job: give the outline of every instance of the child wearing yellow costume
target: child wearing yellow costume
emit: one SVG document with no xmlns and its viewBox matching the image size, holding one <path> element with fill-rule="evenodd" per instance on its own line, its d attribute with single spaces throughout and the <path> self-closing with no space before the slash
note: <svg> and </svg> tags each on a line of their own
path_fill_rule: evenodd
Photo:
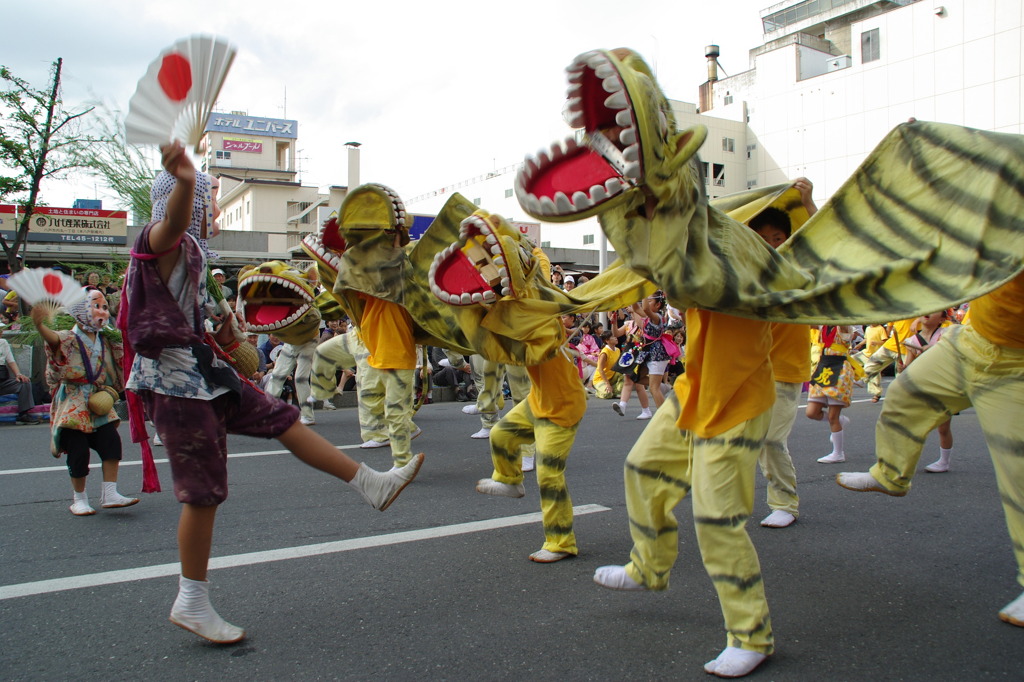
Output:
<svg viewBox="0 0 1024 682">
<path fill-rule="evenodd" d="M 601 399 L 616 399 L 621 395 L 624 378 L 622 374 L 612 371 L 621 354 L 621 350 L 618 347 L 618 338 L 610 331 L 606 331 L 601 334 L 601 338 L 604 344 L 599 354 L 597 367 L 591 381 L 595 389 L 596 396 Z"/>
<path fill-rule="evenodd" d="M 704 565 L 718 592 L 728 635 L 728 654 L 752 669 L 775 649 L 758 557 L 745 528 L 752 511 L 756 465 L 769 424 L 775 389 L 769 357 L 772 341 L 769 322 L 749 320 L 691 308 L 686 313 L 687 340 L 685 373 L 676 380 L 673 393 L 656 413 L 627 456 L 624 476 L 630 533 L 634 543 L 629 565 L 600 567 L 593 576 L 596 583 L 609 588 L 627 590 L 663 590 L 669 587 L 669 576 L 678 554 L 678 530 L 672 509 L 692 491 L 694 525 Z"/>
</svg>

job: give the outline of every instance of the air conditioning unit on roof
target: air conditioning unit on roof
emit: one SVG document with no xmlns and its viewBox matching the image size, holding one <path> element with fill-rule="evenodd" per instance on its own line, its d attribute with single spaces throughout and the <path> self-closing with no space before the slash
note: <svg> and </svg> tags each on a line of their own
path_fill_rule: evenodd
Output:
<svg viewBox="0 0 1024 682">
<path fill-rule="evenodd" d="M 826 72 L 831 72 L 851 67 L 852 65 L 852 55 L 841 55 L 841 56 L 830 58 L 827 63 Z"/>
</svg>

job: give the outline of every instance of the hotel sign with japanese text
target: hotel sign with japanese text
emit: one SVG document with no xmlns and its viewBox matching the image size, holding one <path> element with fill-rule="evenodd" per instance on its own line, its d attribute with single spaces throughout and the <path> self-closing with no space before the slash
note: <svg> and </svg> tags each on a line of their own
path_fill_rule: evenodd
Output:
<svg viewBox="0 0 1024 682">
<path fill-rule="evenodd" d="M 80 244 L 125 245 L 127 241 L 127 212 L 123 211 L 45 207 L 36 207 L 30 221 L 28 242 L 40 242 Z M 8 241 L 15 239 L 18 226 L 24 214 L 22 207 L 6 204 L 0 204 L 0 234 Z"/>
<path fill-rule="evenodd" d="M 260 117 L 255 117 L 239 114 L 227 114 L 214 112 L 210 115 L 205 131 L 238 135 L 245 134 L 256 134 L 273 137 L 297 139 L 297 120 L 279 119 Z"/>
</svg>

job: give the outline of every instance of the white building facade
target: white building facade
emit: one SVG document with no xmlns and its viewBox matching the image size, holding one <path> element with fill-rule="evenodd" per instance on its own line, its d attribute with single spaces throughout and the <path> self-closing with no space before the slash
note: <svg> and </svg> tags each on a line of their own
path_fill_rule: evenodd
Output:
<svg viewBox="0 0 1024 682">
<path fill-rule="evenodd" d="M 892 127 L 913 118 L 1017 134 L 1024 133 L 1022 114 L 1022 76 L 1024 65 L 1021 0 L 902 0 L 883 2 L 864 0 L 788 0 L 761 11 L 766 43 L 751 51 L 751 70 L 714 82 L 710 114 L 747 122 L 747 145 L 751 155 L 746 169 L 748 186 L 775 184 L 804 175 L 815 183 L 815 198 L 820 204 L 836 191 Z"/>
<path fill-rule="evenodd" d="M 806 175 L 814 184 L 814 196 L 819 205 L 828 199 L 890 130 L 911 117 L 1015 134 L 1024 134 L 1024 49 L 1023 0 L 787 0 L 761 10 L 765 42 L 750 50 L 750 69 L 727 78 L 717 79 L 715 64 L 709 64 L 709 81 L 700 87 L 700 104 L 672 101 L 680 129 L 702 123 L 710 131 L 700 154 L 707 175 L 707 195 L 712 198 L 758 186 L 778 184 Z M 410 210 L 424 213 L 437 212 L 447 191 L 458 191 L 492 212 L 519 219 L 525 218 L 512 193 L 516 168 L 509 166 L 413 200 Z M 598 249 L 601 235 L 595 219 L 575 223 L 541 223 L 541 244 L 551 248 Z"/>
</svg>

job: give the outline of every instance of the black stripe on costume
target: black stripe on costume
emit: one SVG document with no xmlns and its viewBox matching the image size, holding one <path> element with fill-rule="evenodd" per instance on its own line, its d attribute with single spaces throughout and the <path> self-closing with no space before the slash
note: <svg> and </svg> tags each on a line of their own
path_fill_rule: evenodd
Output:
<svg viewBox="0 0 1024 682">
<path fill-rule="evenodd" d="M 674 534 L 678 535 L 678 525 L 667 526 L 657 529 L 638 523 L 631 518 L 629 520 L 631 528 L 642 535 L 652 540 L 668 535 Z"/>
<path fill-rule="evenodd" d="M 714 583 L 724 583 L 738 588 L 743 591 L 747 591 L 763 582 L 762 573 L 757 574 L 746 578 L 732 575 L 722 574 L 717 574 L 709 576 Z"/>
<path fill-rule="evenodd" d="M 738 648 L 742 648 L 745 643 L 734 635 L 743 635 L 749 638 L 762 633 L 767 633 L 767 639 L 770 643 L 772 636 L 770 621 L 770 616 L 766 614 L 762 621 L 753 628 L 749 630 L 731 630 L 728 637 L 729 645 Z"/>
<path fill-rule="evenodd" d="M 539 486 L 539 495 L 541 499 L 556 502 L 571 502 L 570 496 L 566 487 L 553 487 Z"/>
<path fill-rule="evenodd" d="M 657 480 L 684 489 L 684 495 L 689 493 L 691 489 L 690 483 L 681 479 L 671 477 L 657 469 L 638 467 L 627 460 L 624 466 L 625 468 L 634 472 L 640 476 Z"/>
<path fill-rule="evenodd" d="M 566 470 L 567 457 L 563 456 L 549 455 L 538 452 L 535 454 L 537 463 L 542 465 L 554 473 L 562 473 Z"/>
<path fill-rule="evenodd" d="M 749 518 L 749 514 L 742 514 L 729 517 L 716 517 L 694 516 L 694 523 L 704 525 L 724 527 L 740 527 L 744 526 Z"/>
</svg>

